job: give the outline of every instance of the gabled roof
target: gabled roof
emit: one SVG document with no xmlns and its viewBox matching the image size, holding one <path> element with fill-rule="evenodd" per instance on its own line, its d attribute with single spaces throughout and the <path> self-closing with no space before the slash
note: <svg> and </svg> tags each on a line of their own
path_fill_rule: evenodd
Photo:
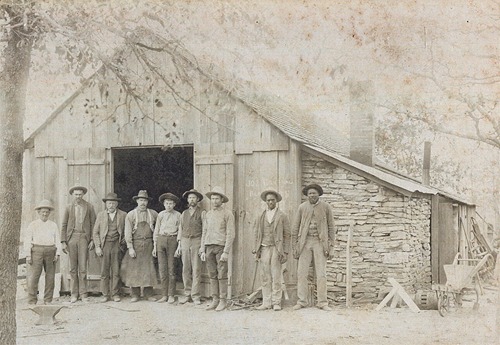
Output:
<svg viewBox="0 0 500 345">
<path fill-rule="evenodd" d="M 307 122 L 307 114 L 300 112 L 294 107 L 277 96 L 266 92 L 252 83 L 233 76 L 229 76 L 223 71 L 212 64 L 197 59 L 185 49 L 178 47 L 170 48 L 169 54 L 176 54 L 202 75 L 215 83 L 229 94 L 238 99 L 253 110 L 260 116 L 269 122 L 291 138 L 301 143 L 314 145 L 335 152 L 343 154 L 349 154 L 349 139 L 333 127 L 319 127 Z M 44 128 L 74 99 L 79 95 L 96 76 L 97 72 L 84 81 L 79 89 L 56 109 L 41 126 L 36 129 L 24 142 L 29 142 Z M 126 53 L 127 49 L 122 49 L 116 56 L 121 56 Z"/>
<path fill-rule="evenodd" d="M 350 147 L 348 138 L 341 133 L 334 127 L 319 127 L 307 122 L 307 115 L 294 108 L 288 103 L 284 101 L 279 97 L 267 94 L 262 90 L 255 90 L 255 87 L 249 82 L 245 81 L 241 81 L 238 88 L 233 88 L 232 93 L 244 103 L 269 122 L 291 138 L 303 144 L 311 144 L 341 154 L 348 155 Z"/>
<path fill-rule="evenodd" d="M 319 153 L 322 157 L 332 161 L 333 163 L 349 170 L 353 170 L 360 175 L 383 185 L 387 185 L 391 188 L 405 195 L 410 196 L 414 194 L 441 195 L 448 198 L 463 204 L 472 205 L 475 204 L 461 197 L 445 192 L 433 187 L 424 185 L 409 178 L 405 178 L 400 175 L 397 176 L 388 172 L 360 163 L 336 153 L 313 145 L 305 144 L 304 147 L 309 150 L 310 153 Z"/>
</svg>

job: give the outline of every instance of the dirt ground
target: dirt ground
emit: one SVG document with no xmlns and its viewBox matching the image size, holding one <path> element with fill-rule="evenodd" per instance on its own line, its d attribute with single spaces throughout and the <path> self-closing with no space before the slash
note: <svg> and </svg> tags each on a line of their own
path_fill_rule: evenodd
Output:
<svg viewBox="0 0 500 345">
<path fill-rule="evenodd" d="M 474 312 L 471 307 L 475 298 L 472 294 L 465 297 L 463 308 L 451 308 L 451 313 L 443 318 L 436 310 L 422 311 L 416 315 L 406 307 L 392 309 L 388 307 L 374 312 L 375 304 L 359 306 L 349 309 L 340 305 L 333 305 L 334 311 L 326 312 L 312 307 L 293 312 L 290 302 L 282 311 L 230 310 L 219 312 L 204 310 L 206 303 L 196 306 L 191 303 L 181 305 L 141 301 L 132 305 L 128 296 L 120 302 L 98 303 L 98 297 L 91 297 L 90 302 L 70 304 L 68 296 L 62 296 L 52 304 L 65 306 L 56 317 L 56 324 L 35 326 L 38 316 L 28 308 L 26 292 L 18 291 L 18 345 L 53 344 L 183 344 L 328 344 L 332 345 L 355 344 L 499 344 L 495 329 L 497 294 L 497 287 L 487 286 L 480 300 L 480 309 Z"/>
</svg>

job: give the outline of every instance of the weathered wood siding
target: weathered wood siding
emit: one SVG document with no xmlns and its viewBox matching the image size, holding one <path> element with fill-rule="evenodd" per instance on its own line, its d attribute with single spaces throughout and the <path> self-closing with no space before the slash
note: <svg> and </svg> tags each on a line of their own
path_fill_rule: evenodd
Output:
<svg viewBox="0 0 500 345">
<path fill-rule="evenodd" d="M 142 92 L 139 99 L 127 94 L 114 75 L 102 72 L 90 80 L 62 106 L 44 127 L 37 131 L 30 142 L 31 147 L 25 151 L 25 185 L 24 224 L 35 217 L 31 210 L 41 198 L 50 198 L 57 204 L 53 218 L 60 226 L 65 206 L 71 201 L 67 189 L 77 182 L 90 188 L 85 199 L 94 205 L 97 213 L 105 207 L 100 198 L 113 189 L 111 148 L 126 147 L 192 145 L 194 149 L 194 187 L 204 194 L 216 186 L 222 187 L 230 200 L 224 207 L 234 211 L 236 223 L 236 239 L 230 263 L 232 275 L 231 292 L 233 296 L 250 292 L 254 263 L 252 254 L 253 234 L 251 227 L 254 218 L 266 207 L 260 199 L 260 193 L 267 188 L 278 188 L 284 199 L 280 207 L 289 213 L 298 206 L 300 177 L 300 152 L 298 145 L 247 106 L 214 83 L 204 79 L 192 71 L 187 71 L 183 81 L 177 73 L 166 74 L 175 86 L 175 93 L 153 74 L 147 72 L 132 56 L 126 63 L 138 76 L 135 87 Z M 175 69 L 171 59 L 158 54 L 156 64 L 167 71 Z M 98 261 L 92 252 L 89 273 L 94 278 Z M 62 256 L 61 265 L 65 279 L 69 276 L 67 256 Z M 292 282 L 296 281 L 294 264 L 289 264 L 287 279 Z M 205 295 L 208 281 L 205 268 L 203 275 Z M 206 197 L 201 205 L 207 210 L 211 206 Z"/>
</svg>

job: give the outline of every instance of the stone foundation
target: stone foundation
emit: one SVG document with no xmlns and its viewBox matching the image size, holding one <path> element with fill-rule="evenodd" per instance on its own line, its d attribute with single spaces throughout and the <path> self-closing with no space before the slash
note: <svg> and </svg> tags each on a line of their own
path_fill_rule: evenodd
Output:
<svg viewBox="0 0 500 345">
<path fill-rule="evenodd" d="M 430 288 L 431 280 L 430 239 L 430 222 L 431 206 L 430 199 L 423 197 L 408 197 L 380 185 L 310 154 L 303 152 L 302 161 L 302 184 L 317 183 L 323 187 L 324 193 L 322 200 L 327 202 L 332 206 L 336 223 L 335 258 L 328 263 L 327 272 L 329 298 L 337 300 L 345 298 L 346 260 L 346 246 L 349 223 L 352 219 L 355 223 L 352 241 L 352 265 L 353 299 L 365 302 L 374 302 L 380 293 L 390 289 L 387 277 L 393 277 L 410 293 L 422 288 Z"/>
</svg>

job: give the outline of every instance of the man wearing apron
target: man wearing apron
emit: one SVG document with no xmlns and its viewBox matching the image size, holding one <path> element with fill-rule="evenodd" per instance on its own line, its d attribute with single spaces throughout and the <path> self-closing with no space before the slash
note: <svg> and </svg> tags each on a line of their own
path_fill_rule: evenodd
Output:
<svg viewBox="0 0 500 345">
<path fill-rule="evenodd" d="M 121 270 L 122 279 L 125 285 L 131 287 L 131 302 L 138 302 L 140 295 L 140 288 L 143 288 L 144 299 L 145 298 L 151 301 L 157 301 L 153 296 L 153 287 L 157 280 L 153 256 L 153 233 L 158 213 L 151 209 L 147 208 L 148 203 L 151 199 L 148 195 L 146 190 L 141 190 L 133 199 L 137 202 L 138 206 L 127 214 L 125 221 L 125 239 L 128 251 L 123 260 Z"/>
</svg>

